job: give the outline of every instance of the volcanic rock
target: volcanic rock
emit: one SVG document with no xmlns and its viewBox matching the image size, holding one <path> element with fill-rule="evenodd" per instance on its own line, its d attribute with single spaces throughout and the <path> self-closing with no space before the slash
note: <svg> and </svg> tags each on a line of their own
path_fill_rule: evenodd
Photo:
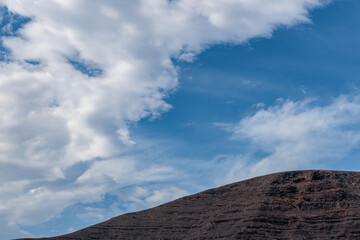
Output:
<svg viewBox="0 0 360 240">
<path fill-rule="evenodd" d="M 176 200 L 148 210 L 122 215 L 101 223 L 70 234 L 47 239 L 59 240 L 102 239 L 248 239 L 360 239 L 360 172 L 307 170 L 309 171 L 301 171 L 283 172 L 255 178 L 212 189 Z"/>
</svg>

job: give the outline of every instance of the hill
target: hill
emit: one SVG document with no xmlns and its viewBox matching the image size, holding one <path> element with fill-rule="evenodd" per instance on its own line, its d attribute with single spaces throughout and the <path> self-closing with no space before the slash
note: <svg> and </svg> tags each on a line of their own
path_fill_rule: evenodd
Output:
<svg viewBox="0 0 360 240">
<path fill-rule="evenodd" d="M 179 199 L 148 210 L 122 215 L 101 223 L 70 234 L 47 239 L 57 240 L 94 239 L 307 239 L 360 239 L 360 172 L 355 172 L 309 170 L 301 171 L 283 172 L 254 178 L 213 189 Z"/>
</svg>

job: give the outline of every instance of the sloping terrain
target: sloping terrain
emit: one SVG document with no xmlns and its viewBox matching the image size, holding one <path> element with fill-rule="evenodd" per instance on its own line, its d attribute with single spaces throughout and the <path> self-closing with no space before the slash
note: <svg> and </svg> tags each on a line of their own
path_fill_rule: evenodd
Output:
<svg viewBox="0 0 360 240">
<path fill-rule="evenodd" d="M 360 239 L 360 172 L 325 171 L 310 170 L 278 173 L 246 180 L 185 197 L 163 205 L 144 211 L 122 215 L 101 223 L 67 235 L 56 237 L 49 239 L 165 239 L 320 239 Z"/>
</svg>

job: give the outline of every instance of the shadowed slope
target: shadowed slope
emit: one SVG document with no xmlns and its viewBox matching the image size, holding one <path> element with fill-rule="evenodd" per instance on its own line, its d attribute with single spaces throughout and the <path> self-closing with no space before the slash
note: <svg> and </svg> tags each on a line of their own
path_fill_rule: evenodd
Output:
<svg viewBox="0 0 360 240">
<path fill-rule="evenodd" d="M 206 191 L 190 196 L 144 211 L 122 215 L 101 223 L 70 234 L 49 239 L 207 239 L 215 238 L 234 239 L 360 239 L 360 172 L 325 171 L 310 170 L 278 173 L 242 181 Z"/>
</svg>

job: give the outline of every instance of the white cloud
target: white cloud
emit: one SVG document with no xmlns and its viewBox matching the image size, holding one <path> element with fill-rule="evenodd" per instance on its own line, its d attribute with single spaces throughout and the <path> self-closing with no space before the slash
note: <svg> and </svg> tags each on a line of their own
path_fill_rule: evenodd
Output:
<svg viewBox="0 0 360 240">
<path fill-rule="evenodd" d="M 83 212 L 78 213 L 76 214 L 77 218 L 78 218 L 85 222 L 94 222 L 96 223 L 104 221 L 108 219 L 107 214 L 112 215 L 113 209 L 110 209 L 111 213 L 110 214 L 108 213 L 109 211 L 108 209 L 96 208 L 90 207 L 86 207 Z M 69 232 L 71 232 L 75 231 L 75 229 L 73 229 Z M 118 215 L 119 214 L 122 212 L 118 211 Z"/>
<path fill-rule="evenodd" d="M 139 186 L 135 187 L 128 188 L 120 189 L 115 192 L 119 198 L 127 202 L 123 205 L 130 211 L 137 211 L 152 207 L 174 200 L 189 194 L 188 192 L 182 189 L 175 187 L 166 187 L 158 189 L 156 188 L 142 187 Z"/>
<path fill-rule="evenodd" d="M 154 190 L 152 195 L 149 196 L 144 200 L 148 203 L 153 204 L 157 204 L 170 201 L 184 196 L 188 194 L 187 192 L 178 188 L 174 187 L 171 187 L 169 188 L 157 190 Z"/>
<path fill-rule="evenodd" d="M 128 175 L 127 171 L 136 172 L 136 177 L 130 179 L 136 182 L 161 179 L 169 169 L 163 166 L 138 171 L 132 161 L 118 160 L 116 167 L 122 170 L 112 170 L 107 164 L 123 153 L 124 149 L 133 144 L 128 129 L 129 124 L 150 116 L 155 117 L 171 108 L 163 99 L 177 87 L 177 71 L 170 58 L 177 56 L 180 60 L 192 61 L 195 55 L 212 44 L 228 42 L 238 44 L 255 37 L 269 37 L 274 29 L 280 26 L 291 26 L 298 23 L 309 22 L 308 11 L 325 3 L 321 0 L 300 0 L 296 1 L 282 0 L 226 0 L 206 1 L 180 0 L 176 1 L 156 0 L 119 1 L 115 0 L 40 0 L 34 1 L 0 0 L 10 11 L 32 18 L 20 32 L 20 36 L 2 37 L 3 44 L 10 50 L 9 62 L 0 63 L 0 173 L 10 177 L 2 182 L 0 192 L 7 191 L 7 195 L 0 198 L 0 214 L 6 215 L 6 221 L 26 223 L 46 221 L 67 206 L 77 201 L 86 201 L 108 191 L 108 184 L 101 185 L 95 181 L 82 181 L 82 179 L 105 179 L 119 183 L 124 178 L 116 174 Z M 69 183 L 65 171 L 77 164 L 96 161 L 80 178 Z M 13 174 L 3 173 L 1 166 L 11 166 Z M 29 178 L 20 176 L 18 182 L 14 176 L 25 171 Z M 13 184 L 18 186 L 11 191 L 6 187 Z M 39 61 L 37 66 L 28 61 Z M 107 160 L 98 163 L 96 159 Z M 61 180 L 68 184 L 60 184 Z"/>
<path fill-rule="evenodd" d="M 345 158 L 350 151 L 359 145 L 360 137 L 360 96 L 347 96 L 343 95 L 333 100 L 331 104 L 324 106 L 317 106 L 315 100 L 308 99 L 303 101 L 278 101 L 272 106 L 265 109 L 258 110 L 254 115 L 244 118 L 232 129 L 235 139 L 249 140 L 255 146 L 256 150 L 261 150 L 266 156 L 261 158 L 257 163 L 251 163 L 247 162 L 248 156 L 238 156 L 230 160 L 234 165 L 224 181 L 227 182 L 277 171 L 304 168 L 320 164 L 324 161 L 328 161 Z"/>
<path fill-rule="evenodd" d="M 129 159 L 111 159 L 109 160 L 101 161 L 94 164 L 75 181 L 83 186 L 84 185 L 90 185 L 110 184 L 106 189 L 111 190 L 111 184 L 115 183 L 117 187 L 129 185 L 143 182 L 160 181 L 167 180 L 173 178 L 176 174 L 173 168 L 162 166 L 146 166 L 146 168 L 142 167 L 133 160 Z"/>
</svg>

